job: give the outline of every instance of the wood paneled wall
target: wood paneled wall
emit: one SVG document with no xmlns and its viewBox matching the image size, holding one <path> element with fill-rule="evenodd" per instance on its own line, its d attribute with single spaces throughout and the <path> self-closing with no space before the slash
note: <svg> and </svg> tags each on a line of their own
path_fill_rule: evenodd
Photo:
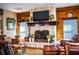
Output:
<svg viewBox="0 0 79 59">
<path fill-rule="evenodd" d="M 29 16 L 30 16 L 30 12 L 23 12 L 21 13 L 17 13 L 17 20 L 20 21 L 24 21 L 28 20 Z"/>
<path fill-rule="evenodd" d="M 17 13 L 17 23 L 16 30 L 17 36 L 20 32 L 20 22 L 23 22 L 29 20 L 30 14 L 30 12 L 23 12 L 21 13 Z"/>
<path fill-rule="evenodd" d="M 57 21 L 57 39 L 59 40 L 63 40 L 64 39 L 64 35 L 62 34 L 64 34 L 63 29 L 63 20 L 68 19 L 70 19 L 77 18 L 78 24 L 77 22 L 78 26 L 77 25 L 78 29 L 78 33 L 79 31 L 79 6 L 73 6 L 69 7 L 59 8 L 56 9 Z M 73 15 L 70 17 L 68 17 L 69 12 L 70 13 Z"/>
</svg>

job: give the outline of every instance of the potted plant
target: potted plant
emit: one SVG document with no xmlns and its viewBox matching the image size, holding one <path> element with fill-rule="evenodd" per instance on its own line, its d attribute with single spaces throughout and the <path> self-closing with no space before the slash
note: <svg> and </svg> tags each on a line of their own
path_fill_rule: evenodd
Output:
<svg viewBox="0 0 79 59">
<path fill-rule="evenodd" d="M 50 39 L 50 43 L 54 42 L 54 35 L 51 35 Z"/>
</svg>

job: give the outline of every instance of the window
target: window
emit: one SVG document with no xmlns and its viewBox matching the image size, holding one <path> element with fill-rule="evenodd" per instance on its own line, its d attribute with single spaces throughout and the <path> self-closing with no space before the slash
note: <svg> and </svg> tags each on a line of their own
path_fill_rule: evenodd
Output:
<svg viewBox="0 0 79 59">
<path fill-rule="evenodd" d="M 20 32 L 25 32 L 27 30 L 25 28 L 27 27 L 24 26 L 20 26 Z"/>
<path fill-rule="evenodd" d="M 64 31 L 71 31 L 72 29 L 71 30 L 71 25 L 69 24 L 65 25 L 64 26 Z"/>
<path fill-rule="evenodd" d="M 64 40 L 71 40 L 73 36 L 77 33 L 77 20 L 75 19 L 71 19 L 73 20 L 64 20 L 64 26 L 63 24 L 64 28 Z"/>
<path fill-rule="evenodd" d="M 21 22 L 20 25 L 20 38 L 23 38 L 28 36 L 28 26 L 26 22 Z"/>
</svg>

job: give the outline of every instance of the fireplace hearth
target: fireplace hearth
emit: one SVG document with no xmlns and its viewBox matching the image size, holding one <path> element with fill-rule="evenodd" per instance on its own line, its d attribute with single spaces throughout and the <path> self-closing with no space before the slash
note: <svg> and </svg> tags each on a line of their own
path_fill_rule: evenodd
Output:
<svg viewBox="0 0 79 59">
<path fill-rule="evenodd" d="M 35 40 L 33 41 L 38 42 L 48 42 L 48 40 L 47 36 L 49 33 L 49 31 L 48 30 L 44 30 L 40 31 L 41 30 L 36 30 L 35 33 Z"/>
</svg>

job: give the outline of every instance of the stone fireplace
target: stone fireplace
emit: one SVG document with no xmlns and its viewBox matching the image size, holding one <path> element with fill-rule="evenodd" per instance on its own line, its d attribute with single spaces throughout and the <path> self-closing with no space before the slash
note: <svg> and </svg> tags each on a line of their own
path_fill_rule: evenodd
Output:
<svg viewBox="0 0 79 59">
<path fill-rule="evenodd" d="M 53 35 L 54 33 L 55 37 L 55 42 L 56 40 L 56 22 L 57 24 L 56 19 L 56 8 L 52 7 L 41 7 L 37 8 L 34 8 L 30 10 L 30 16 L 33 17 L 33 12 L 44 11 L 49 10 L 49 15 L 54 15 L 53 21 L 49 19 L 49 21 L 43 21 L 45 22 L 41 21 L 34 22 L 32 18 L 31 23 L 28 23 L 28 24 L 30 28 L 29 32 L 32 34 L 36 35 L 35 36 L 34 40 L 31 42 L 40 42 L 38 43 L 42 42 L 46 42 L 47 44 L 48 41 L 46 36 L 47 36 L 49 32 L 50 35 Z M 38 33 L 36 34 L 34 33 L 38 31 L 39 32 L 41 33 L 39 35 Z M 45 31 L 47 31 L 48 33 L 46 34 L 42 33 Z M 45 32 L 45 33 L 46 33 L 47 32 Z M 43 34 L 44 34 L 44 35 L 43 36 Z M 37 38 L 37 36 L 38 36 L 38 37 Z"/>
<path fill-rule="evenodd" d="M 30 34 L 33 34 L 34 35 L 34 39 L 33 42 L 47 42 L 48 44 L 48 40 L 47 36 L 48 34 L 53 35 L 53 33 L 55 37 L 54 41 L 56 41 L 56 24 L 54 24 L 51 22 L 53 24 L 47 23 L 49 24 L 45 23 L 47 24 L 42 23 L 42 24 L 37 23 L 29 25 L 30 27 Z M 32 40 L 31 41 L 32 43 Z"/>
</svg>

